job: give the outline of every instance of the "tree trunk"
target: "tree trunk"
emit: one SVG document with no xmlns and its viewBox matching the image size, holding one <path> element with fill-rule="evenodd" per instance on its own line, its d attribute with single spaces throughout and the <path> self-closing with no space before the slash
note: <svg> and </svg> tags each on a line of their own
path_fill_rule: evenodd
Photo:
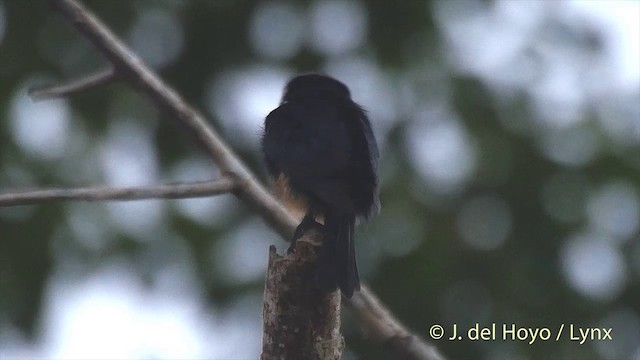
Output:
<svg viewBox="0 0 640 360">
<path fill-rule="evenodd" d="M 269 247 L 269 262 L 265 284 L 263 316 L 263 335 L 262 360 L 290 360 L 308 359 L 315 360 L 340 359 L 344 348 L 344 340 L 340 332 L 340 313 L 341 299 L 339 291 L 324 294 L 314 287 L 313 278 L 317 259 L 320 251 L 321 235 L 311 231 L 298 241 L 292 254 L 278 255 L 274 246 Z"/>
</svg>

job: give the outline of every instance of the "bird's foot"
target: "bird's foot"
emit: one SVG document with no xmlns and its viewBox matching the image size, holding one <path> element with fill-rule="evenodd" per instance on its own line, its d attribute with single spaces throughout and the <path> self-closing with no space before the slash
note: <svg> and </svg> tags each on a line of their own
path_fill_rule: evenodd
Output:
<svg viewBox="0 0 640 360">
<path fill-rule="evenodd" d="M 305 216 L 299 225 L 295 228 L 294 234 L 290 242 L 290 246 L 288 248 L 286 252 L 290 254 L 294 252 L 297 241 L 309 230 L 314 229 L 318 231 L 323 231 L 323 225 L 317 222 L 314 217 L 315 216 L 306 215 Z"/>
</svg>

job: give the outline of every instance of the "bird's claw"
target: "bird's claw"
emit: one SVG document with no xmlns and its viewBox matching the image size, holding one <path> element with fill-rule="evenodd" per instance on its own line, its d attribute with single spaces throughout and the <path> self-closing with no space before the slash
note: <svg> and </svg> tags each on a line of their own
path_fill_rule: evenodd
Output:
<svg viewBox="0 0 640 360">
<path fill-rule="evenodd" d="M 305 233 L 309 230 L 314 229 L 320 232 L 323 231 L 324 226 L 316 221 L 313 216 L 306 215 L 303 219 L 299 225 L 295 228 L 294 234 L 290 242 L 290 244 L 287 250 L 287 254 L 291 254 L 295 252 L 295 247 L 298 240 L 303 237 Z"/>
</svg>

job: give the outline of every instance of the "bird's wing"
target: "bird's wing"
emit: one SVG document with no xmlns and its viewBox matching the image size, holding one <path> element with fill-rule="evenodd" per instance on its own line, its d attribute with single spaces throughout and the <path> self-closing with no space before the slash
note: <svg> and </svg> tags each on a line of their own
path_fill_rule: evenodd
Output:
<svg viewBox="0 0 640 360">
<path fill-rule="evenodd" d="M 349 167 L 350 171 L 349 178 L 352 183 L 352 195 L 358 215 L 362 215 L 368 218 L 377 213 L 379 209 L 378 188 L 378 179 L 377 175 L 379 156 L 379 152 L 373 132 L 365 111 L 359 107 L 355 106 L 344 109 L 350 113 L 349 118 L 354 119 L 348 123 L 348 127 L 349 137 L 352 141 L 353 153 Z"/>
</svg>

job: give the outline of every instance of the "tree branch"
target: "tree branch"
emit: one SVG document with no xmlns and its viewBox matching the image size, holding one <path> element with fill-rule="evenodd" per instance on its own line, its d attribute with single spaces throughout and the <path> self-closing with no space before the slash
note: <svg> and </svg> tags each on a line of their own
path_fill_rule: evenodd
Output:
<svg viewBox="0 0 640 360">
<path fill-rule="evenodd" d="M 117 200 L 124 201 L 147 199 L 178 199 L 211 196 L 232 192 L 236 185 L 231 178 L 220 178 L 222 179 L 204 182 L 182 183 L 152 186 L 115 188 L 109 187 L 92 187 L 69 189 L 43 189 L 13 193 L 0 194 L 0 207 L 5 206 L 30 205 L 45 202 L 65 200 L 92 201 Z"/>
<path fill-rule="evenodd" d="M 190 132 L 205 149 L 207 153 L 220 169 L 223 175 L 233 178 L 237 185 L 233 192 L 239 199 L 252 208 L 275 230 L 286 239 L 290 238 L 297 224 L 295 218 L 268 192 L 264 189 L 238 157 L 221 139 L 219 135 L 212 129 L 201 114 L 192 108 L 172 89 L 166 85 L 97 18 L 74 0 L 49 0 L 53 7 L 58 11 L 95 45 L 112 64 L 118 77 L 127 82 L 152 99 L 156 105 Z M 423 343 L 419 337 L 408 332 L 382 305 L 369 291 L 365 290 L 355 295 L 352 300 L 346 302 L 360 321 L 361 326 L 370 334 L 379 333 L 385 324 L 396 324 L 395 333 L 410 337 L 414 341 L 433 350 L 429 352 L 416 353 L 412 359 L 434 360 L 444 358 L 431 346 Z M 400 351 L 394 347 L 386 347 L 399 357 L 412 352 Z M 379 336 L 371 339 L 380 342 L 388 342 L 389 337 Z M 395 334 L 391 331 L 382 334 Z"/>
<path fill-rule="evenodd" d="M 48 87 L 37 88 L 29 90 L 29 96 L 35 100 L 42 100 L 67 96 L 71 95 L 111 83 L 117 79 L 117 76 L 113 69 L 107 69 L 65 84 Z"/>
<path fill-rule="evenodd" d="M 96 17 L 75 0 L 49 0 L 53 7 L 67 18 L 73 25 L 95 45 L 112 64 L 118 76 L 151 98 L 155 104 L 190 132 L 205 149 L 207 153 L 219 167 L 223 175 L 231 176 L 237 178 L 239 187 L 233 193 L 260 214 L 270 226 L 286 238 L 290 238 L 296 225 L 295 220 L 257 181 L 248 169 L 206 121 L 202 115 L 184 102 L 182 98 L 153 72 L 144 65 L 140 58 L 131 51 Z"/>
<path fill-rule="evenodd" d="M 427 343 L 415 334 L 413 334 L 405 327 L 383 306 L 379 300 L 366 286 L 362 286 L 360 291 L 355 293 L 353 297 L 349 301 L 345 301 L 347 306 L 356 318 L 363 331 L 370 340 L 381 344 L 390 352 L 394 354 L 397 358 L 409 360 L 445 360 L 444 356 L 439 353 L 436 347 Z"/>
</svg>

